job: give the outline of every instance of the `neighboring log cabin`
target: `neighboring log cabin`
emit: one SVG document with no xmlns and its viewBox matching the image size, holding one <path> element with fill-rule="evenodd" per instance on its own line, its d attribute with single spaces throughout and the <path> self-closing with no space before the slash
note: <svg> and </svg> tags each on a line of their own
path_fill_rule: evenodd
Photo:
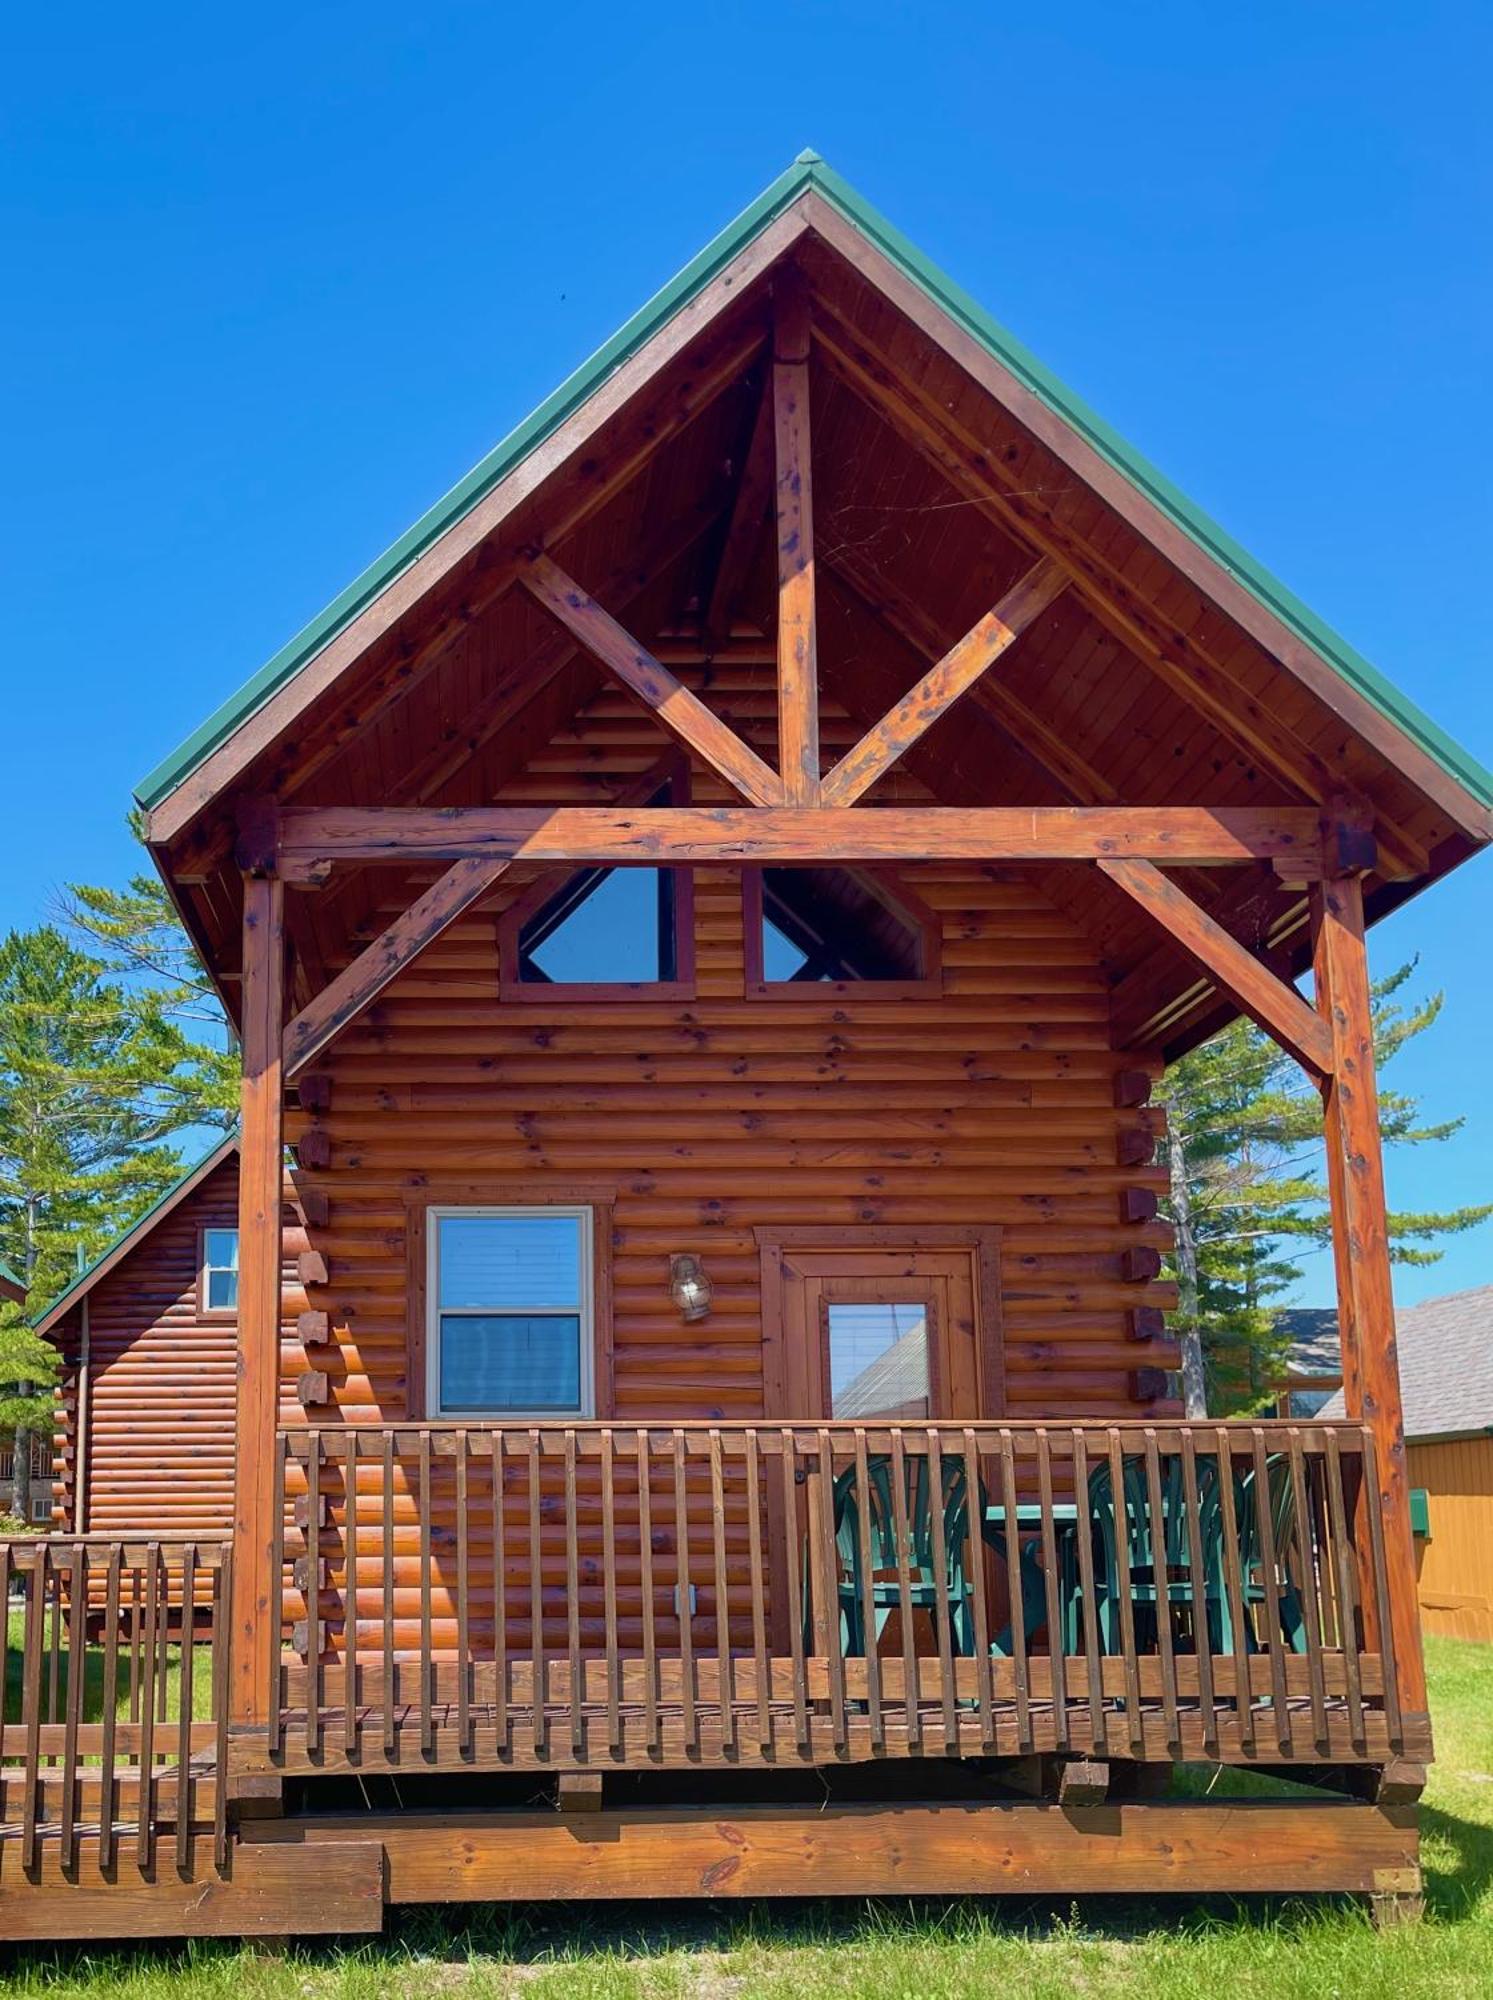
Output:
<svg viewBox="0 0 1493 2000">
<path fill-rule="evenodd" d="M 181 1176 L 145 1214 L 110 1244 L 36 1322 L 37 1331 L 57 1345 L 61 1362 L 49 1489 L 57 1528 L 70 1535 L 160 1535 L 223 1540 L 232 1528 L 237 1318 L 238 1144 L 232 1136 L 220 1142 Z M 306 1243 L 292 1189 L 287 1186 L 285 1300 L 289 1332 L 306 1300 L 297 1294 L 299 1253 Z"/>
<path fill-rule="evenodd" d="M 140 788 L 152 852 L 243 1041 L 232 1533 L 21 1552 L 30 1644 L 96 1605 L 142 1686 L 140 1730 L 98 1775 L 54 1708 L 34 1716 L 57 1755 L 22 1788 L 17 1841 L 0 1844 L 0 1928 L 376 1928 L 386 1902 L 501 1896 L 1338 1888 L 1404 1912 L 1419 1893 L 1415 1805 L 1429 1749 L 1386 1243 L 1363 928 L 1488 843 L 1493 781 L 809 154 Z M 1166 1062 L 1245 1011 L 1322 1089 L 1347 1403 L 1342 1423 L 1186 1424 L 1174 1391 L 1156 1080 Z M 191 1590 L 210 1604 L 214 1697 L 165 1748 L 147 1726 L 162 1617 Z M 1164 1796 L 1179 1761 L 1290 1771 L 1313 1787 L 1280 1804 Z M 290 1147 L 303 1306 L 283 1302 L 285 1146 Z"/>
</svg>

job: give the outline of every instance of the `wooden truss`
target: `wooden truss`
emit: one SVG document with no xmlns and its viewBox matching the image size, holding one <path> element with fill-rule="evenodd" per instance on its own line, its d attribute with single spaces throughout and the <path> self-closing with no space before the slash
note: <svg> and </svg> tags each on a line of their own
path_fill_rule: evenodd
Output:
<svg viewBox="0 0 1493 2000">
<path fill-rule="evenodd" d="M 246 872 L 242 1303 L 265 1337 L 243 1344 L 272 1370 L 278 1305 L 281 1090 L 450 922 L 494 889 L 514 863 L 579 866 L 906 862 L 928 858 L 1093 865 L 1307 1070 L 1323 1089 L 1351 1413 L 1375 1416 L 1384 1442 L 1382 1498 L 1395 1591 L 1413 1624 L 1393 1637 L 1410 1708 L 1425 1705 L 1413 1619 L 1415 1597 L 1378 1154 L 1361 878 L 1377 861 L 1373 839 L 1356 812 L 1296 805 L 1226 808 L 1126 806 L 1002 689 L 999 664 L 1069 588 L 1114 632 L 1238 740 L 1239 722 L 1220 696 L 1087 570 L 1061 535 L 1043 529 L 988 483 L 940 413 L 903 399 L 894 418 L 906 437 L 1032 551 L 1034 562 L 953 646 L 937 647 L 922 624 L 910 635 L 932 665 L 828 773 L 820 754 L 809 361 L 811 341 L 842 380 L 889 412 L 878 373 L 843 332 L 820 332 L 797 272 L 776 273 L 771 364 L 703 617 L 708 645 L 726 633 L 771 502 L 776 519 L 778 767 L 773 767 L 543 550 L 511 562 L 503 582 L 525 588 L 560 628 L 542 666 L 548 676 L 578 648 L 646 705 L 667 733 L 726 782 L 741 803 L 725 807 L 438 808 L 400 802 L 381 807 L 288 809 L 251 800 L 241 817 L 239 862 Z M 1054 774 L 1072 805 L 1033 808 L 877 806 L 867 796 L 963 696 L 971 695 Z M 446 864 L 445 871 L 290 1023 L 283 1023 L 283 885 L 317 886 L 347 863 Z M 275 1441 L 273 1378 L 241 1377 L 235 1547 L 236 1717 L 247 1720 L 267 1676 L 270 1499 L 262 1484 Z M 1317 958 L 1314 1007 L 1161 870 L 1263 863 L 1311 891 Z M 1308 797 L 1331 798 L 1331 773 L 1286 752 L 1269 715 L 1253 715 L 1244 741 L 1265 767 Z M 498 694 L 497 727 L 514 697 Z"/>
</svg>

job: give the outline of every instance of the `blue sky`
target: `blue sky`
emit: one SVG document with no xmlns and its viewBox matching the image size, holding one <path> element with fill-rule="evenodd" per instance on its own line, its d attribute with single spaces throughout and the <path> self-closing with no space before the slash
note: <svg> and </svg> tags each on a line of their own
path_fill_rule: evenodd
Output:
<svg viewBox="0 0 1493 2000">
<path fill-rule="evenodd" d="M 363 0 L 357 6 L 28 10 L 8 23 L 0 99 L 0 229 L 7 298 L 0 322 L 4 621 L 0 641 L 11 834 L 0 879 L 0 927 L 37 921 L 59 881 L 120 876 L 131 862 L 122 822 L 131 786 L 809 143 L 1437 719 L 1493 762 L 1487 574 L 1493 150 L 1485 104 L 1493 15 L 1476 5 L 1181 6 L 801 5 L 789 17 L 745 7 L 519 10 L 435 0 L 417 9 Z M 1375 932 L 1378 964 L 1419 952 L 1425 982 L 1448 989 L 1444 1021 L 1395 1073 L 1437 1113 L 1465 1112 L 1467 1133 L 1430 1154 L 1390 1158 L 1391 1199 L 1414 1209 L 1474 1199 L 1493 1185 L 1493 864 L 1484 858 Z M 1399 1284 L 1404 1300 L 1493 1278 L 1493 1226 Z M 1305 1296 L 1329 1297 L 1325 1261 Z"/>
</svg>

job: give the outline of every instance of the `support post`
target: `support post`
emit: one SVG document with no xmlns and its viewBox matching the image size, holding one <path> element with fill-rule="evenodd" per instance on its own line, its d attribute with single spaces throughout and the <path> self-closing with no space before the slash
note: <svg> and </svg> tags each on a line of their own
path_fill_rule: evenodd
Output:
<svg viewBox="0 0 1493 2000">
<path fill-rule="evenodd" d="M 773 379 L 778 563 L 778 674 L 779 766 L 789 805 L 810 806 L 818 802 L 820 775 L 817 646 L 809 402 L 809 311 L 806 291 L 798 270 L 789 267 L 774 278 L 775 316 Z"/>
<path fill-rule="evenodd" d="M 270 1630 L 272 1566 L 279 1524 L 273 1518 L 281 1307 L 281 1211 L 283 1195 L 282 1064 L 284 961 L 284 891 L 279 876 L 267 870 L 247 873 L 244 882 L 242 1052 L 238 1302 L 230 1717 L 235 1724 L 266 1721 L 272 1670 L 281 1635 Z"/>
<path fill-rule="evenodd" d="M 1317 1005 L 1333 1039 L 1333 1068 L 1322 1084 L 1326 1154 L 1347 1414 L 1373 1429 L 1380 1491 L 1365 1502 L 1379 1505 L 1383 1522 L 1391 1630 L 1369 1638 L 1393 1650 L 1402 1705 L 1407 1712 L 1425 1712 L 1426 1697 L 1396 1340 L 1374 1058 L 1371 991 L 1365 947 L 1362 884 L 1357 874 L 1336 874 L 1314 887 L 1311 899 Z M 1366 1619 L 1374 1596 L 1365 1590 Z"/>
</svg>

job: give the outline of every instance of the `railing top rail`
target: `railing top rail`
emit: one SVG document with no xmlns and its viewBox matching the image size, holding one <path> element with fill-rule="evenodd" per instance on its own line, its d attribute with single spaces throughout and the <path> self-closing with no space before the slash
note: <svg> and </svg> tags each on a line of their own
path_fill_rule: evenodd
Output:
<svg viewBox="0 0 1493 2000">
<path fill-rule="evenodd" d="M 541 1455 L 561 1454 L 571 1443 L 581 1458 L 598 1456 L 606 1439 L 613 1456 L 636 1456 L 640 1437 L 649 1453 L 680 1440 L 685 1453 L 707 1453 L 715 1442 L 729 1456 L 743 1452 L 750 1437 L 760 1454 L 781 1455 L 785 1437 L 792 1451 L 812 1451 L 825 1436 L 833 1454 L 852 1453 L 859 1438 L 873 1451 L 890 1451 L 895 1436 L 905 1452 L 926 1453 L 935 1439 L 942 1450 L 959 1449 L 968 1433 L 979 1450 L 996 1450 L 1007 1440 L 1020 1456 L 1034 1455 L 1043 1446 L 1063 1458 L 1079 1436 L 1090 1442 L 1117 1437 L 1123 1450 L 1140 1450 L 1152 1439 L 1161 1452 L 1179 1452 L 1184 1436 L 1211 1450 L 1223 1439 L 1228 1450 L 1248 1453 L 1258 1435 L 1271 1452 L 1295 1447 L 1308 1456 L 1322 1455 L 1332 1440 L 1340 1452 L 1361 1453 L 1367 1428 L 1355 1423 L 1261 1418 L 1190 1422 L 1086 1419 L 1065 1423 L 826 1421 L 659 1421 L 537 1420 L 281 1426 L 278 1433 L 281 1449 L 292 1459 L 306 1461 L 315 1453 L 325 1462 L 343 1460 L 355 1443 L 361 1454 L 390 1439 L 399 1453 L 429 1449 L 433 1456 L 491 1456 L 495 1448 L 518 1460 L 536 1448 Z"/>
<path fill-rule="evenodd" d="M 228 1563 L 232 1545 L 221 1537 L 113 1535 L 90 1533 L 79 1536 L 63 1534 L 29 1535 L 0 1535 L 0 1549 L 5 1550 L 13 1570 L 31 1568 L 43 1555 L 55 1561 L 71 1562 L 81 1554 L 94 1563 L 118 1553 L 126 1566 L 135 1567 L 156 1558 L 177 1567 L 190 1550 L 198 1573 L 217 1571 Z"/>
</svg>

